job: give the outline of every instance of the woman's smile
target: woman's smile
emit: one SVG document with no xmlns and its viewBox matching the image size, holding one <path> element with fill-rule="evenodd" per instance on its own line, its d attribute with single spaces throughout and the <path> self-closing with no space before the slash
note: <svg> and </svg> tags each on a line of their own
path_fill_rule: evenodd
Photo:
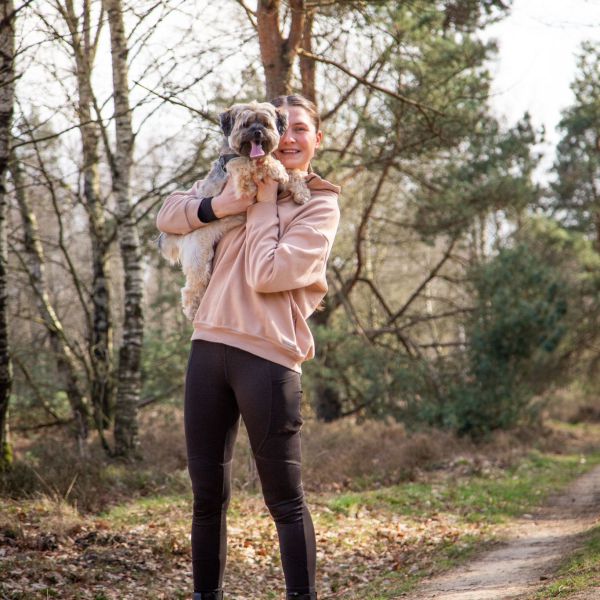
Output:
<svg viewBox="0 0 600 600">
<path fill-rule="evenodd" d="M 316 149 L 320 144 L 322 137 L 322 131 L 315 131 L 315 126 L 306 110 L 301 107 L 295 106 L 291 106 L 287 108 L 288 120 L 288 128 L 281 137 L 278 148 L 275 153 L 275 157 L 288 169 L 295 169 L 307 171 Z"/>
</svg>

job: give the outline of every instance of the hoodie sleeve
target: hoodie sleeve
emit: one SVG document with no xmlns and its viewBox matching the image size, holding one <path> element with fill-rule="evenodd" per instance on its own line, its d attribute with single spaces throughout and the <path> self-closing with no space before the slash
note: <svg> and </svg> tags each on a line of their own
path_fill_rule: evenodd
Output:
<svg viewBox="0 0 600 600">
<path fill-rule="evenodd" d="M 156 221 L 156 225 L 159 231 L 171 234 L 186 234 L 207 224 L 198 219 L 198 209 L 202 199 L 198 192 L 203 180 L 198 180 L 188 191 L 176 191 L 169 195 L 163 204 L 157 215 Z"/>
<path fill-rule="evenodd" d="M 267 203 L 256 203 L 249 207 L 247 212 L 245 268 L 247 283 L 258 292 L 267 293 L 286 291 L 309 286 L 321 280 L 325 281 L 326 265 L 339 223 L 340 215 L 336 193 L 328 191 L 312 197 L 298 217 L 291 222 L 279 238 L 279 221 L 277 204 Z"/>
</svg>

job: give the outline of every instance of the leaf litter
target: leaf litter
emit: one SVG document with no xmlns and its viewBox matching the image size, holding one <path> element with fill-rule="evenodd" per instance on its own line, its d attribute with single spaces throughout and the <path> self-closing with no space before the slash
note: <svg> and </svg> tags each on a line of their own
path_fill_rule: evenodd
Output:
<svg viewBox="0 0 600 600">
<path fill-rule="evenodd" d="M 171 504 L 141 508 L 134 502 L 116 519 L 109 513 L 103 517 L 82 517 L 57 527 L 56 508 L 33 500 L 20 502 L 6 501 L 0 511 L 0 597 L 9 600 L 45 598 L 111 600 L 138 599 L 141 591 L 155 600 L 190 598 L 192 589 L 191 562 L 188 520 L 191 514 L 191 498 Z M 388 510 L 354 506 L 348 511 L 333 511 L 324 496 L 310 506 L 317 535 L 318 587 L 323 599 L 348 597 L 385 573 L 395 573 L 400 579 L 429 574 L 441 548 L 487 537 L 488 528 L 474 523 L 458 523 L 455 517 L 441 513 L 420 518 L 403 516 Z M 284 587 L 275 526 L 260 496 L 238 492 L 228 516 L 228 558 L 225 581 L 228 599 L 283 598 Z"/>
</svg>

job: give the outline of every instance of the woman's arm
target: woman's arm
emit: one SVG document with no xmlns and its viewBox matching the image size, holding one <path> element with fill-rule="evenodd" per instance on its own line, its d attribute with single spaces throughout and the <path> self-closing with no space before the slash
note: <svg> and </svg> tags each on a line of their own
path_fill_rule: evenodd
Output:
<svg viewBox="0 0 600 600">
<path fill-rule="evenodd" d="M 156 218 L 156 225 L 159 230 L 165 233 L 176 234 L 186 234 L 207 224 L 200 219 L 198 213 L 202 198 L 199 191 L 203 181 L 197 181 L 188 191 L 175 191 L 167 197 Z M 245 212 L 250 205 L 254 203 L 254 198 L 250 196 L 236 196 L 232 181 L 228 180 L 224 188 L 220 194 L 213 197 L 211 204 L 214 215 L 219 218 Z"/>
<path fill-rule="evenodd" d="M 245 271 L 248 284 L 258 292 L 269 293 L 295 289 L 311 285 L 324 277 L 327 259 L 338 227 L 340 215 L 337 200 L 337 195 L 333 192 L 322 192 L 311 198 L 298 218 L 294 220 L 279 239 L 279 220 L 276 203 L 268 201 L 259 201 L 247 210 Z"/>
</svg>

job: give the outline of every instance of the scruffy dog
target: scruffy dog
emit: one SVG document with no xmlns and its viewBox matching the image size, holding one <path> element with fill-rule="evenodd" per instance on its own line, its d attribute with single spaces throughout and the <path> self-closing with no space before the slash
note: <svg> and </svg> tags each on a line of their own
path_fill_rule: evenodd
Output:
<svg viewBox="0 0 600 600">
<path fill-rule="evenodd" d="M 253 178 L 260 179 L 269 176 L 291 192 L 295 202 L 303 204 L 310 199 L 310 193 L 304 181 L 304 174 L 298 171 L 286 171 L 285 167 L 271 155 L 278 146 L 280 138 L 287 128 L 287 114 L 270 104 L 253 101 L 248 104 L 236 104 L 220 115 L 220 122 L 224 137 L 219 159 L 215 161 L 209 173 L 199 188 L 199 197 L 216 196 L 221 192 L 228 178 L 231 177 L 237 194 L 255 195 L 258 190 Z M 218 219 L 186 235 L 160 234 L 158 244 L 162 254 L 172 265 L 180 262 L 187 282 L 182 290 L 183 310 L 188 319 L 193 320 L 211 276 L 214 247 L 226 232 L 246 221 L 245 213 Z"/>
</svg>

